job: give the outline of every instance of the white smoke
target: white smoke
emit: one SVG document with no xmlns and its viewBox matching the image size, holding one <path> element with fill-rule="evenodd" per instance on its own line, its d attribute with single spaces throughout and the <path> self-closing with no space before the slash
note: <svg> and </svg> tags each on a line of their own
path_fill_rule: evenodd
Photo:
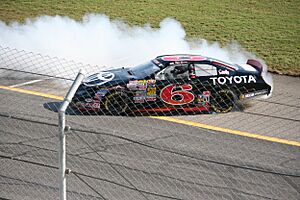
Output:
<svg viewBox="0 0 300 200">
<path fill-rule="evenodd" d="M 167 18 L 162 21 L 159 28 L 152 28 L 148 23 L 142 27 L 134 26 L 130 26 L 124 22 L 111 20 L 106 16 L 102 15 L 90 14 L 83 17 L 82 21 L 79 22 L 67 17 L 55 16 L 56 17 L 45 16 L 34 19 L 28 19 L 23 25 L 16 22 L 8 25 L 0 21 L 0 45 L 24 50 L 51 56 L 54 56 L 94 65 L 111 67 L 128 66 L 136 65 L 162 54 L 171 54 L 175 53 L 182 54 L 199 54 L 215 58 L 232 63 L 244 64 L 248 58 L 255 56 L 246 51 L 237 43 L 232 43 L 224 47 L 220 46 L 217 42 L 208 42 L 207 40 L 201 39 L 190 41 L 186 40 L 186 34 L 183 28 L 179 22 L 171 18 Z"/>
</svg>

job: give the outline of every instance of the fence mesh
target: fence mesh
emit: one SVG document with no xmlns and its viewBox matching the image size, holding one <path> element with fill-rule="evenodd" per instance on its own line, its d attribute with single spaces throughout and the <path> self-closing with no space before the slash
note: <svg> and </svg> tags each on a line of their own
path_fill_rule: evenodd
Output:
<svg viewBox="0 0 300 200">
<path fill-rule="evenodd" d="M 242 103 L 236 99 L 241 98 L 240 94 L 252 95 L 259 91 L 253 88 L 237 87 L 232 92 L 232 87 L 222 86 L 221 93 L 219 86 L 207 81 L 201 81 L 194 83 L 166 77 L 160 74 L 155 77 L 148 77 L 142 80 L 130 80 L 109 85 L 110 89 L 94 86 L 93 81 L 107 81 L 111 79 L 111 73 L 99 73 L 106 68 L 81 64 L 59 58 L 55 58 L 9 48 L 0 47 L 0 123 L 1 131 L 0 154 L 0 198 L 9 199 L 58 199 L 58 125 L 57 112 L 63 99 L 79 69 L 84 69 L 87 75 L 97 74 L 81 85 L 66 113 L 66 124 L 72 128 L 67 133 L 67 167 L 70 171 L 67 176 L 67 199 L 154 199 L 300 199 L 300 193 L 300 144 L 300 120 L 299 93 L 295 87 L 300 84 L 299 78 L 275 76 L 275 89 L 270 99 L 251 99 Z M 172 103 L 173 107 L 163 107 L 161 103 Z M 158 85 L 165 80 L 166 85 Z"/>
</svg>

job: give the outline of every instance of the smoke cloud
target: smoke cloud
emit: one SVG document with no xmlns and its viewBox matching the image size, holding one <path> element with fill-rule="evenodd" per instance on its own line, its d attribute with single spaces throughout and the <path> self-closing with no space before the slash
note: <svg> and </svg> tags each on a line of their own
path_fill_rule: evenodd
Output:
<svg viewBox="0 0 300 200">
<path fill-rule="evenodd" d="M 246 51 L 237 43 L 232 43 L 222 48 L 217 42 L 210 42 L 204 39 L 193 40 L 192 42 L 187 40 L 185 31 L 179 22 L 170 18 L 166 18 L 160 23 L 160 27 L 156 29 L 147 24 L 141 27 L 135 26 L 130 26 L 124 22 L 111 20 L 106 15 L 90 14 L 83 17 L 83 19 L 79 22 L 67 17 L 55 16 L 56 17 L 44 16 L 34 19 L 28 19 L 24 24 L 14 23 L 7 25 L 0 21 L 0 46 L 6 46 L 41 54 L 63 58 L 93 65 L 112 67 L 124 67 L 136 65 L 162 54 L 185 53 L 200 54 L 233 63 L 244 64 L 248 58 L 255 56 Z"/>
</svg>

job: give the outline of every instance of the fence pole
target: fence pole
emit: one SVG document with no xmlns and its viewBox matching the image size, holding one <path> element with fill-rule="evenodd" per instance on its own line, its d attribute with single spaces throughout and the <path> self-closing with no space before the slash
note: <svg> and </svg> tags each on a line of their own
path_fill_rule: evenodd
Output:
<svg viewBox="0 0 300 200">
<path fill-rule="evenodd" d="M 65 200 L 67 199 L 66 194 L 66 145 L 65 124 L 65 112 L 68 106 L 75 94 L 84 77 L 82 70 L 80 70 L 77 75 L 73 83 L 64 99 L 58 113 L 59 123 L 59 144 L 60 142 L 59 149 L 59 192 L 60 200 Z"/>
</svg>

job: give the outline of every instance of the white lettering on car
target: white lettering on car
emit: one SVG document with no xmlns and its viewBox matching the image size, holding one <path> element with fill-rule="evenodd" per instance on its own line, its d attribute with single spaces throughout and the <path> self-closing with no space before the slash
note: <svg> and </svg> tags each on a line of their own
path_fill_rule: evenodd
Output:
<svg viewBox="0 0 300 200">
<path fill-rule="evenodd" d="M 231 75 L 230 77 L 226 77 L 229 81 L 230 84 L 232 84 L 232 81 L 233 77 Z"/>
<path fill-rule="evenodd" d="M 218 80 L 219 83 L 223 85 L 224 84 L 226 83 L 226 78 L 224 77 L 219 77 Z"/>
<path fill-rule="evenodd" d="M 242 82 L 242 78 L 239 76 L 235 76 L 234 78 L 234 82 L 238 84 L 240 84 Z"/>
<path fill-rule="evenodd" d="M 235 84 L 246 83 L 256 83 L 256 79 L 255 76 L 251 75 L 247 76 L 248 75 L 242 75 L 244 76 L 240 76 L 218 77 L 211 77 L 210 80 L 212 80 L 213 84 L 214 85 L 218 84 L 222 85 L 226 84 L 230 84 L 237 83 Z"/>
<path fill-rule="evenodd" d="M 254 76 L 250 75 L 249 78 L 249 79 L 248 83 L 252 82 L 256 83 L 256 80 Z"/>
<path fill-rule="evenodd" d="M 222 74 L 229 75 L 229 71 L 227 70 L 220 70 L 222 69 L 218 70 L 219 74 L 221 75 Z"/>
<path fill-rule="evenodd" d="M 213 80 L 213 85 L 216 85 L 216 81 L 217 77 L 212 77 L 209 79 Z"/>
</svg>

